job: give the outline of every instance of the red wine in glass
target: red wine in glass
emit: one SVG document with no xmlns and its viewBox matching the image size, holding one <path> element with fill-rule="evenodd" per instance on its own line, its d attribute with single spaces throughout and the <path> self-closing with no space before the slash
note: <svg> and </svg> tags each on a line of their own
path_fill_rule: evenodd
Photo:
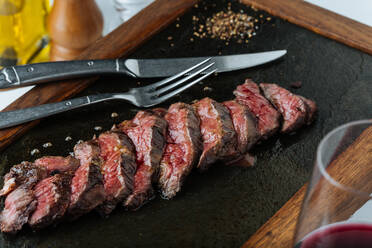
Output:
<svg viewBox="0 0 372 248">
<path fill-rule="evenodd" d="M 294 248 L 368 248 L 372 247 L 372 224 L 354 223 L 342 223 L 340 224 L 334 224 L 327 226 L 321 228 L 313 232 L 308 235 L 299 243 Z"/>
</svg>

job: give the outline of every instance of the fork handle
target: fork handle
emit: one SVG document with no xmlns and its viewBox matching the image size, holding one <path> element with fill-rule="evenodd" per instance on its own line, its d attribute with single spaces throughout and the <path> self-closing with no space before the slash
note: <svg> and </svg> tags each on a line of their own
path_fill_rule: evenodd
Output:
<svg viewBox="0 0 372 248">
<path fill-rule="evenodd" d="M 106 93 L 108 94 L 100 94 L 81 97 L 56 103 L 47 104 L 18 110 L 5 112 L 0 112 L 0 129 L 13 126 L 42 118 L 74 109 L 89 105 L 107 100 L 115 99 L 115 95 Z"/>
<path fill-rule="evenodd" d="M 7 67 L 0 70 L 0 88 L 7 88 L 23 86 L 42 83 L 57 80 L 68 79 L 86 76 L 89 75 L 96 75 L 112 73 L 118 73 L 125 74 L 129 76 L 136 77 L 124 64 L 119 58 L 115 60 L 83 60 L 69 61 L 49 62 Z"/>
</svg>

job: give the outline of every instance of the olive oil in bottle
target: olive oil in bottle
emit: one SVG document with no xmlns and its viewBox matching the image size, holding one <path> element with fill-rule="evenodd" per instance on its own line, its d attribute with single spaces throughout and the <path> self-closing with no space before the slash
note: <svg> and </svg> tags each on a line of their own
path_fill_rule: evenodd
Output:
<svg viewBox="0 0 372 248">
<path fill-rule="evenodd" d="M 24 64 L 32 62 L 38 62 L 47 60 L 47 52 L 42 50 L 47 50 L 48 39 L 46 33 L 46 18 L 49 8 L 49 0 L 0 0 L 0 66 L 7 66 L 19 64 Z M 40 55 L 40 51 L 45 55 Z"/>
</svg>

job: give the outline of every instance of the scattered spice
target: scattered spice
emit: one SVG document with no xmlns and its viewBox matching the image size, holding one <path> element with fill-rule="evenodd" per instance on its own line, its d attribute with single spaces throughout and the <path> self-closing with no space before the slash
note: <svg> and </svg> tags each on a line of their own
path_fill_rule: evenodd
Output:
<svg viewBox="0 0 372 248">
<path fill-rule="evenodd" d="M 84 142 L 83 140 L 78 140 L 76 144 L 80 144 Z"/>
<path fill-rule="evenodd" d="M 302 82 L 300 81 L 295 81 L 297 82 L 293 82 L 290 84 L 290 88 L 291 87 L 295 89 L 298 89 L 302 87 Z"/>
<path fill-rule="evenodd" d="M 53 146 L 51 142 L 48 142 L 42 145 L 44 149 L 45 148 L 48 148 Z"/>
<path fill-rule="evenodd" d="M 197 32 L 194 32 L 194 36 L 201 38 L 215 38 L 228 41 L 233 38 L 244 39 L 251 36 L 255 28 L 254 21 L 253 17 L 246 14 L 240 12 L 238 13 L 232 11 L 230 5 L 228 5 L 228 10 L 215 13 L 212 17 L 207 18 L 204 24 L 199 24 L 198 27 Z M 199 17 L 193 15 L 192 20 L 195 23 L 199 21 Z"/>
<path fill-rule="evenodd" d="M 100 126 L 95 126 L 94 129 L 96 131 L 101 131 L 102 129 L 102 127 Z"/>
<path fill-rule="evenodd" d="M 33 156 L 40 153 L 39 149 L 34 148 L 36 149 L 31 150 L 30 154 L 32 155 L 30 156 Z"/>
<path fill-rule="evenodd" d="M 177 23 L 176 26 L 178 29 L 180 26 L 180 24 Z"/>
<path fill-rule="evenodd" d="M 117 118 L 119 116 L 118 113 L 114 112 L 112 113 L 111 114 L 111 118 Z"/>
<path fill-rule="evenodd" d="M 174 37 L 170 36 L 166 38 L 169 40 L 172 40 L 173 38 Z"/>
<path fill-rule="evenodd" d="M 71 141 L 72 139 L 72 137 L 68 136 L 65 138 L 65 141 Z"/>
</svg>

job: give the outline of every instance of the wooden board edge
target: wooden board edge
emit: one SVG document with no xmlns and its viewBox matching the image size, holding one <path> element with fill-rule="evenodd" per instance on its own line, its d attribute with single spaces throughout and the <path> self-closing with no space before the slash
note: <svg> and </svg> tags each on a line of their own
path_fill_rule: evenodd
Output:
<svg viewBox="0 0 372 248">
<path fill-rule="evenodd" d="M 372 54 L 372 27 L 353 20 L 315 5 L 308 3 L 302 0 L 240 0 L 242 3 L 253 6 L 256 8 L 261 9 L 273 15 L 290 22 L 308 29 L 314 32 L 360 50 L 369 54 Z"/>
<path fill-rule="evenodd" d="M 258 248 L 273 247 L 288 248 L 292 247 L 292 244 L 298 217 L 307 188 L 307 184 L 306 184 L 292 196 L 290 200 L 285 203 L 282 208 L 278 211 L 263 225 L 259 228 L 255 234 L 251 236 L 247 242 L 243 244 L 242 248 Z"/>
<path fill-rule="evenodd" d="M 99 39 L 83 52 L 77 59 L 107 59 L 126 56 L 133 52 L 134 50 L 171 23 L 198 2 L 198 0 L 181 0 L 177 1 L 169 0 L 157 0 L 141 11 L 139 13 L 107 35 Z M 49 103 L 60 101 L 73 96 L 85 89 L 99 77 L 92 77 L 81 79 L 71 80 L 41 85 L 35 87 L 4 109 L 3 111 L 8 111 Z M 0 151 L 9 145 L 31 128 L 37 125 L 39 121 L 36 121 L 10 128 L 0 130 Z"/>
</svg>

